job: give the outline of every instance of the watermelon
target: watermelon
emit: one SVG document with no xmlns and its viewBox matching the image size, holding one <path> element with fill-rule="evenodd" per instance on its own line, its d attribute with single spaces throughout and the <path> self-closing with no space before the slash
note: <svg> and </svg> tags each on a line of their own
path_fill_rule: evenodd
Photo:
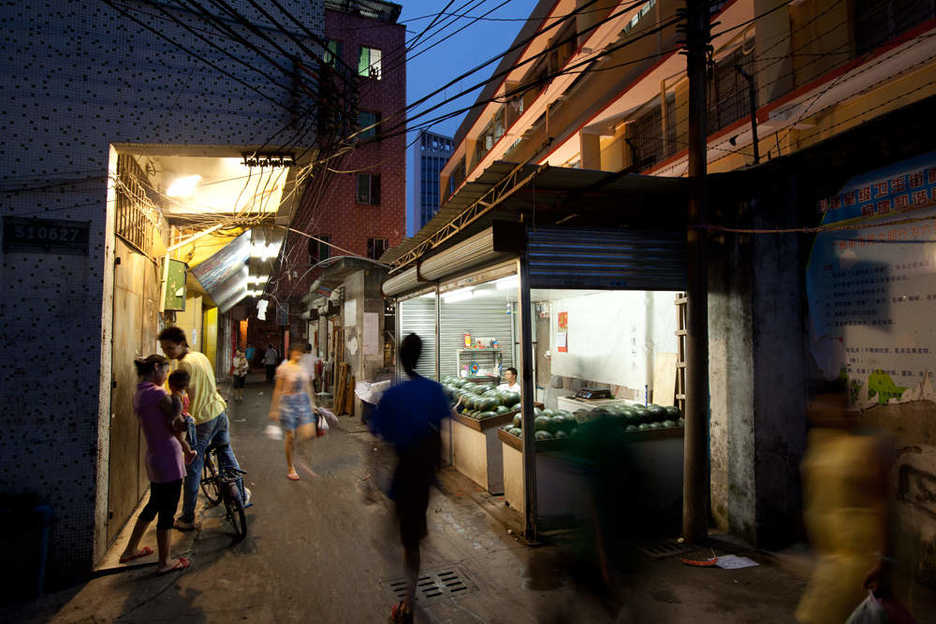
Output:
<svg viewBox="0 0 936 624">
<path fill-rule="evenodd" d="M 555 437 L 558 439 L 563 439 L 568 438 L 568 434 L 566 431 L 560 430 L 556 432 Z"/>
<path fill-rule="evenodd" d="M 492 418 L 497 416 L 497 413 L 493 411 L 485 411 L 480 413 L 479 418 L 479 419 L 483 419 Z"/>
<path fill-rule="evenodd" d="M 510 410 L 504 406 L 502 405 L 497 405 L 494 411 L 499 415 L 505 414 L 509 412 Z"/>
<path fill-rule="evenodd" d="M 638 430 L 640 431 L 644 431 L 648 430 L 649 426 L 648 423 L 642 423 L 638 425 Z"/>
<path fill-rule="evenodd" d="M 590 411 L 583 409 L 579 409 L 574 412 L 573 415 L 574 418 L 578 424 L 584 424 L 590 420 Z"/>
<path fill-rule="evenodd" d="M 592 420 L 600 418 L 607 418 L 611 416 L 610 412 L 604 408 L 596 408 L 591 410 L 591 414 L 590 415 Z"/>
<path fill-rule="evenodd" d="M 551 418 L 544 416 L 537 416 L 534 421 L 535 430 L 538 432 L 541 431 L 548 431 L 551 426 Z"/>
<path fill-rule="evenodd" d="M 667 420 L 676 421 L 681 415 L 679 408 L 675 406 L 668 406 L 665 408 L 667 416 Z"/>
<path fill-rule="evenodd" d="M 560 430 L 562 425 L 562 421 L 561 417 L 557 417 L 543 416 L 549 419 L 546 428 L 547 431 L 554 434 Z"/>
<path fill-rule="evenodd" d="M 648 411 L 650 414 L 653 421 L 658 422 L 666 419 L 667 414 L 665 408 L 661 406 L 653 404 L 648 407 Z"/>
<path fill-rule="evenodd" d="M 502 395 L 504 396 L 503 403 L 508 407 L 516 405 L 520 402 L 521 398 L 519 393 L 515 392 L 506 392 Z"/>
<path fill-rule="evenodd" d="M 518 428 L 522 427 L 522 415 L 518 413 L 514 416 L 513 421 L 513 426 Z"/>
<path fill-rule="evenodd" d="M 681 417 L 680 417 L 677 422 L 677 426 L 680 427 L 684 427 L 685 423 L 685 419 Z"/>
<path fill-rule="evenodd" d="M 514 427 L 510 429 L 510 433 L 515 436 L 519 438 L 520 437 L 522 437 L 522 431 L 519 427 Z"/>
<path fill-rule="evenodd" d="M 667 429 L 675 428 L 676 427 L 676 423 L 674 421 L 670 420 L 666 420 L 661 423 L 662 428 Z"/>
<path fill-rule="evenodd" d="M 628 432 L 633 432 L 638 431 L 638 427 L 636 425 L 630 424 L 625 427 L 625 431 Z"/>
<path fill-rule="evenodd" d="M 490 389 L 483 392 L 481 396 L 496 398 L 497 396 L 497 391 L 493 389 Z"/>
<path fill-rule="evenodd" d="M 535 432 L 535 437 L 536 441 L 553 439 L 553 434 L 547 431 L 541 431 L 543 430 Z"/>
</svg>

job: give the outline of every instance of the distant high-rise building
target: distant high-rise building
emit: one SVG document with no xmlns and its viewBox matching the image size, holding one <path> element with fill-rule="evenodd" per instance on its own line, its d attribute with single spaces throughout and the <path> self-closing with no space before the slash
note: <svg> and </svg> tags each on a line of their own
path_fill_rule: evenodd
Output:
<svg viewBox="0 0 936 624">
<path fill-rule="evenodd" d="M 440 172 L 451 155 L 454 146 L 452 138 L 426 131 L 420 131 L 419 137 L 412 147 L 411 163 L 412 179 L 408 195 L 406 228 L 408 236 L 412 236 L 424 226 L 438 211 L 440 203 Z"/>
</svg>

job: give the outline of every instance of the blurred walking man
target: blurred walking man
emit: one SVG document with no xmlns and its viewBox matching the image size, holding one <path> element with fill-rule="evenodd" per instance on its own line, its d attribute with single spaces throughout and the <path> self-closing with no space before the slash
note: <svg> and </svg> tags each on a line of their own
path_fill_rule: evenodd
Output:
<svg viewBox="0 0 936 624">
<path fill-rule="evenodd" d="M 408 380 L 391 388 L 384 393 L 370 421 L 374 431 L 394 446 L 398 459 L 390 494 L 394 501 L 403 546 L 408 586 L 407 598 L 392 609 L 391 622 L 412 622 L 416 584 L 420 566 L 420 542 L 427 533 L 426 513 L 429 499 L 429 490 L 440 464 L 441 446 L 440 426 L 442 420 L 450 415 L 449 405 L 440 385 L 417 374 L 415 370 L 422 348 L 422 340 L 415 334 L 409 334 L 401 343 L 399 357 Z"/>
</svg>

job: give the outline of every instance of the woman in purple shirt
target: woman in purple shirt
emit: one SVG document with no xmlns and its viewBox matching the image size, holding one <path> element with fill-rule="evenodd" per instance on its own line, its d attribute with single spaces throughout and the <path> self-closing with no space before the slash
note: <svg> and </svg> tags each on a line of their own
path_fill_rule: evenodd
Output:
<svg viewBox="0 0 936 624">
<path fill-rule="evenodd" d="M 149 501 L 139 515 L 126 548 L 120 558 L 121 564 L 153 553 L 151 547 L 137 548 L 148 526 L 158 515 L 157 536 L 159 563 L 158 572 L 162 573 L 189 568 L 190 560 L 181 557 L 173 562 L 169 561 L 170 533 L 181 492 L 182 480 L 186 473 L 182 447 L 173 430 L 172 421 L 176 415 L 171 399 L 162 387 L 168 375 L 169 363 L 165 357 L 156 354 L 134 361 L 140 380 L 133 401 L 134 410 L 139 420 L 146 440 L 147 450 L 145 463 L 151 484 Z"/>
</svg>

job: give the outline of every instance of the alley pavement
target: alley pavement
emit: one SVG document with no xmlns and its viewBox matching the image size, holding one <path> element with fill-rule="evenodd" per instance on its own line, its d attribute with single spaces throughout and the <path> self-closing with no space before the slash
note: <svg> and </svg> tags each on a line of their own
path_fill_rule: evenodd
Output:
<svg viewBox="0 0 936 624">
<path fill-rule="evenodd" d="M 288 481 L 282 443 L 265 435 L 271 386 L 251 379 L 244 402 L 229 402 L 233 443 L 253 494 L 253 507 L 248 510 L 249 534 L 243 542 L 234 544 L 219 508 L 200 508 L 201 529 L 189 534 L 174 533 L 175 553 L 191 556 L 193 566 L 184 572 L 158 576 L 152 560 L 132 567 L 113 565 L 111 556 L 90 582 L 45 596 L 34 603 L 0 610 L 0 621 L 93 624 L 108 622 L 268 622 L 367 623 L 386 622 L 402 573 L 402 553 L 389 502 L 379 489 L 388 482 L 393 454 L 371 436 L 359 422 L 347 417 L 326 436 L 299 444 L 297 465 L 301 481 Z M 594 596 L 568 574 L 558 547 L 523 545 L 479 501 L 498 503 L 449 468 L 429 504 L 429 536 L 423 546 L 423 598 L 418 605 L 416 621 L 437 623 L 630 622 L 789 622 L 805 583 L 803 577 L 763 553 L 740 550 L 763 565 L 739 570 L 686 567 L 675 557 L 641 559 L 636 570 L 617 578 L 614 596 Z M 156 545 L 152 530 L 143 543 Z M 919 614 L 920 622 L 933 621 L 930 615 Z"/>
</svg>

